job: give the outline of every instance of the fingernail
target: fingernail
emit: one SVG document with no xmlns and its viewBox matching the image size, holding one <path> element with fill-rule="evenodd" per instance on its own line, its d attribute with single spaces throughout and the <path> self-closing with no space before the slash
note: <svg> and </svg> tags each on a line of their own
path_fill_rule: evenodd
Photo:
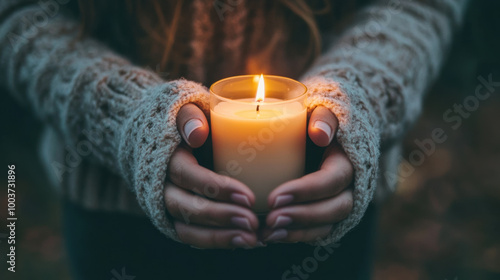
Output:
<svg viewBox="0 0 500 280">
<path fill-rule="evenodd" d="M 231 223 L 243 229 L 250 231 L 252 231 L 252 228 L 249 219 L 244 217 L 232 217 L 231 219 Z"/>
<path fill-rule="evenodd" d="M 201 120 L 197 119 L 190 119 L 184 126 L 184 132 L 187 139 L 187 141 L 188 141 L 190 134 L 195 130 L 203 126 L 203 122 Z"/>
<path fill-rule="evenodd" d="M 249 198 L 245 195 L 240 194 L 236 193 L 232 193 L 234 194 L 231 194 L 231 200 L 238 204 L 249 207 L 250 208 L 251 206 Z"/>
<path fill-rule="evenodd" d="M 273 208 L 277 208 L 288 204 L 292 202 L 293 200 L 293 196 L 288 194 L 286 195 L 279 195 L 275 200 L 275 204 L 274 202 Z"/>
<path fill-rule="evenodd" d="M 272 241 L 278 241 L 286 238 L 288 234 L 288 231 L 284 229 L 277 229 L 279 230 L 275 230 L 269 237 L 267 237 L 265 241 L 267 242 Z"/>
<path fill-rule="evenodd" d="M 281 227 L 284 227 L 292 223 L 292 219 L 290 217 L 284 216 L 278 216 L 274 223 L 272 227 L 273 229 Z"/>
<path fill-rule="evenodd" d="M 321 121 L 315 121 L 313 125 L 313 127 L 321 130 L 327 135 L 331 142 L 332 138 L 332 130 L 330 126 L 325 122 Z"/>
<path fill-rule="evenodd" d="M 235 247 L 245 248 L 249 248 L 250 247 L 246 241 L 240 236 L 237 236 L 233 238 L 231 242 Z"/>
</svg>

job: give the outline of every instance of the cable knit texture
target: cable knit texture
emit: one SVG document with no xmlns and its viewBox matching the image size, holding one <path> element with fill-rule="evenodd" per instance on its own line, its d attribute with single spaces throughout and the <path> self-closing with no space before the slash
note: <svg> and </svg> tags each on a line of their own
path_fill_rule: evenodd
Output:
<svg viewBox="0 0 500 280">
<path fill-rule="evenodd" d="M 7 0 L 0 3 L 0 85 L 33 111 L 48 126 L 42 142 L 42 154 L 51 175 L 63 194 L 89 208 L 133 212 L 134 205 L 138 205 L 160 231 L 174 240 L 178 240 L 165 210 L 163 191 L 169 159 L 181 140 L 175 121 L 179 108 L 186 103 L 194 103 L 208 113 L 208 91 L 201 84 L 183 79 L 164 81 L 154 73 L 133 65 L 102 44 L 91 39 L 78 39 L 78 23 L 63 12 L 66 1 L 49 0 L 37 2 L 18 0 Z M 360 221 L 376 189 L 392 189 L 395 183 L 384 179 L 385 172 L 396 172 L 399 142 L 419 114 L 424 92 L 438 75 L 454 30 L 460 26 L 467 0 L 379 1 L 358 13 L 359 19 L 330 44 L 302 79 L 309 90 L 308 107 L 327 106 L 340 120 L 336 139 L 344 149 L 355 168 L 353 211 L 347 219 L 335 225 L 328 238 L 313 243 L 322 245 L 337 241 Z M 266 18 L 259 18 L 258 26 L 246 28 L 251 22 L 247 5 L 241 3 L 226 12 L 227 22 L 214 23 L 211 1 L 193 0 L 193 37 L 189 47 L 193 49 L 189 75 L 201 83 L 209 70 L 205 68 L 203 56 L 208 46 L 216 41 L 215 34 L 222 34 L 222 52 L 241 66 L 252 60 L 240 50 L 250 35 L 244 31 L 265 26 Z M 56 3 L 57 11 L 48 9 L 42 3 Z M 218 25 L 223 31 L 214 32 Z"/>
<path fill-rule="evenodd" d="M 394 2 L 381 1 L 361 12 L 359 16 L 361 20 L 356 23 L 354 27 L 346 31 L 331 48 L 326 51 L 305 75 L 304 81 L 310 92 L 308 106 L 310 110 L 321 105 L 328 107 L 337 116 L 339 123 L 337 138 L 354 166 L 355 172 L 353 209 L 349 217 L 336 225 L 328 237 L 313 244 L 326 244 L 337 241 L 359 223 L 375 192 L 379 175 L 379 152 L 382 147 L 390 146 L 403 136 L 419 115 L 425 90 L 437 76 L 441 64 L 446 56 L 446 51 L 451 41 L 453 27 L 460 24 L 466 1 L 437 1 L 400 1 L 398 6 L 394 6 Z M 386 181 L 387 187 L 394 188 L 395 182 Z"/>
<path fill-rule="evenodd" d="M 83 137 L 86 131 L 91 131 L 94 136 L 91 159 L 103 165 L 122 176 L 134 192 L 141 207 L 157 227 L 170 238 L 176 239 L 175 231 L 166 216 L 163 194 L 163 189 L 169 158 L 182 139 L 176 129 L 176 115 L 181 106 L 188 103 L 195 103 L 208 113 L 208 93 L 206 88 L 196 83 L 184 80 L 178 80 L 166 83 L 151 72 L 135 67 L 95 41 L 89 40 L 77 41 L 78 27 L 76 23 L 63 19 L 56 19 L 42 27 L 33 26 L 30 35 L 33 39 L 12 39 L 14 34 L 26 35 L 26 27 L 22 23 L 22 18 L 33 18 L 38 9 L 29 7 L 11 16 L 12 25 L 3 25 L 0 34 L 2 49 L 0 62 L 7 75 L 2 75 L 1 84 L 21 99 L 27 100 L 39 118 L 55 127 L 68 146 L 79 147 L 88 140 Z M 60 163 L 53 165 L 55 172 L 64 173 Z"/>
<path fill-rule="evenodd" d="M 309 78 L 304 82 L 309 89 L 311 94 L 307 101 L 310 109 L 320 106 L 326 106 L 336 115 L 339 122 L 339 128 L 336 135 L 338 143 L 342 146 L 354 166 L 355 172 L 353 197 L 354 207 L 348 218 L 337 224 L 330 235 L 324 240 L 316 242 L 320 244 L 335 242 L 357 224 L 362 217 L 371 199 L 376 186 L 377 170 L 379 155 L 379 132 L 376 125 L 376 120 L 372 115 L 373 111 L 365 95 L 356 83 L 356 77 L 351 74 L 332 70 L 332 74 L 336 72 L 336 80 L 330 80 L 321 76 Z"/>
</svg>

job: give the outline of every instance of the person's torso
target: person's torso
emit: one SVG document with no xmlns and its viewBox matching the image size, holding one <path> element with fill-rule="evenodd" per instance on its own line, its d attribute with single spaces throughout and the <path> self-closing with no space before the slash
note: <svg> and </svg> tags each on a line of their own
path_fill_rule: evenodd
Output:
<svg viewBox="0 0 500 280">
<path fill-rule="evenodd" d="M 298 78 L 312 61 L 314 55 L 310 45 L 311 39 L 311 31 L 304 14 L 276 3 L 287 1 L 251 0 L 226 1 L 184 0 L 180 8 L 180 13 L 163 11 L 176 6 L 164 4 L 150 10 L 151 17 L 142 26 L 147 25 L 146 31 L 141 31 L 144 35 L 131 37 L 140 24 L 133 18 L 108 14 L 109 19 L 100 21 L 102 28 L 97 28 L 96 37 L 104 41 L 139 65 L 155 71 L 163 78 L 168 80 L 182 77 L 209 85 L 215 81 L 225 77 L 244 74 L 272 74 Z M 343 27 L 352 17 L 353 12 L 366 1 L 336 1 L 311 0 L 305 2 L 315 11 L 314 19 L 323 38 L 325 34 L 338 34 Z M 110 13 L 123 13 L 116 4 L 108 7 Z M 163 43 L 170 35 L 174 38 L 172 47 Z M 147 14 L 149 2 L 143 2 L 143 8 Z M 164 57 L 166 51 L 170 54 L 166 64 Z M 179 13 L 177 21 L 173 19 Z"/>
</svg>

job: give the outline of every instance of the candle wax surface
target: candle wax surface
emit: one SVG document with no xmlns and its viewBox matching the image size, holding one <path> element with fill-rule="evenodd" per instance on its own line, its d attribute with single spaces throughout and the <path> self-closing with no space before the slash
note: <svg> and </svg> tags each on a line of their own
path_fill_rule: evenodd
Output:
<svg viewBox="0 0 500 280">
<path fill-rule="evenodd" d="M 276 110 L 260 109 L 258 112 L 255 108 L 255 110 L 247 110 L 236 112 L 234 114 L 239 117 L 247 119 L 268 119 L 281 116 L 283 112 Z"/>
<path fill-rule="evenodd" d="M 265 213 L 269 210 L 267 201 L 269 193 L 275 188 L 284 182 L 301 177 L 304 173 L 305 157 L 306 125 L 306 110 L 303 105 L 297 102 L 282 103 L 280 99 L 266 98 L 264 102 L 259 103 L 260 112 L 256 111 L 256 102 L 251 99 L 240 99 L 244 104 L 237 102 L 219 102 L 211 111 L 211 121 L 215 171 L 227 175 L 243 182 L 253 191 L 256 197 L 256 203 L 253 210 L 258 213 Z"/>
</svg>

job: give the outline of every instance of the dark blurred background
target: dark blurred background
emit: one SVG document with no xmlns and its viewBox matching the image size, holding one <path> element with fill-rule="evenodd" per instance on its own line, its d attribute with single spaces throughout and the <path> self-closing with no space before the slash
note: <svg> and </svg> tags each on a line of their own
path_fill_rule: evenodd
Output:
<svg viewBox="0 0 500 280">
<path fill-rule="evenodd" d="M 486 100 L 480 102 L 477 110 L 471 112 L 458 129 L 453 129 L 450 123 L 444 120 L 443 114 L 457 104 L 462 104 L 467 97 L 474 95 L 480 76 L 486 79 L 492 74 L 493 81 L 500 82 L 500 0 L 473 0 L 463 29 L 457 37 L 441 76 L 427 96 L 422 116 L 405 139 L 405 159 L 409 160 L 409 154 L 419 148 L 414 141 L 429 138 L 435 128 L 442 128 L 449 137 L 443 144 L 436 144 L 436 151 L 431 155 L 407 177 L 401 180 L 397 192 L 383 204 L 379 221 L 374 279 L 443 279 L 500 279 L 500 87 Z M 16 164 L 17 182 L 17 270 L 15 274 L 9 273 L 8 279 L 70 279 L 60 231 L 60 209 L 58 197 L 45 177 L 37 155 L 37 146 L 40 129 L 38 124 L 27 110 L 17 105 L 13 99 L 2 91 L 0 97 L 1 156 L 0 164 L 6 177 L 8 164 Z M 6 206 L 7 197 L 6 182 L 2 179 L 0 221 L 0 253 L 0 279 L 4 279 L 7 247 L 5 222 L 7 217 Z"/>
</svg>

